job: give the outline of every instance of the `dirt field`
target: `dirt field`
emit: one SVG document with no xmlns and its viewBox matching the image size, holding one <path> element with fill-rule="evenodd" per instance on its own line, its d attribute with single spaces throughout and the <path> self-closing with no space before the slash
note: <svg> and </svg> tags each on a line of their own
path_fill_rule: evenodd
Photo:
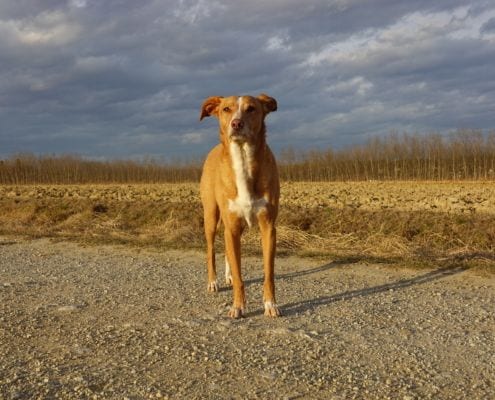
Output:
<svg viewBox="0 0 495 400">
<path fill-rule="evenodd" d="M 495 214 L 495 182 L 374 182 L 304 182 L 282 183 L 281 194 L 281 205 L 310 207 L 319 206 L 373 210 L 393 209 L 407 211 L 423 211 L 485 213 Z M 195 183 L 184 184 L 122 185 L 26 185 L 18 186 L 0 185 L 0 199 L 14 198 L 21 199 L 61 198 L 70 199 L 89 199 L 97 201 L 150 201 L 178 203 L 198 202 L 199 196 L 199 185 Z"/>
<path fill-rule="evenodd" d="M 74 243 L 4 238 L 0 239 L 0 399 L 160 399 L 429 399 L 487 399 L 495 397 L 495 316 L 495 275 L 480 275 L 461 266 L 409 270 L 406 265 L 389 266 L 364 262 L 358 259 L 277 258 L 277 277 L 278 301 L 284 313 L 280 320 L 263 317 L 261 298 L 261 267 L 259 258 L 246 257 L 243 264 L 248 300 L 248 318 L 234 321 L 226 317 L 231 298 L 231 289 L 224 288 L 217 294 L 207 294 L 203 253 L 193 251 L 163 251 L 115 246 L 81 246 Z"/>
</svg>

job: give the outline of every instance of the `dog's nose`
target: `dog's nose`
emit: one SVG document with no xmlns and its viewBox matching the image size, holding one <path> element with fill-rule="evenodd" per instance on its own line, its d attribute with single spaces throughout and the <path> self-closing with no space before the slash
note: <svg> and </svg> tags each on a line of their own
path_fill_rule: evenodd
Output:
<svg viewBox="0 0 495 400">
<path fill-rule="evenodd" d="M 242 120 L 238 119 L 233 119 L 231 122 L 231 127 L 235 130 L 239 130 L 243 128 L 244 124 Z"/>
</svg>

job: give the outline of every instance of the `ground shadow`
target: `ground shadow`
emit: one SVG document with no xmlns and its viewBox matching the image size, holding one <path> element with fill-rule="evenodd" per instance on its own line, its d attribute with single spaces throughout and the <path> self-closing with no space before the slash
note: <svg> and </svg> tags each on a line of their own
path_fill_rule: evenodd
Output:
<svg viewBox="0 0 495 400">
<path fill-rule="evenodd" d="M 300 271 L 296 271 L 284 274 L 275 274 L 275 280 L 284 280 L 303 276 L 325 271 L 342 265 L 351 264 L 358 262 L 358 260 L 343 260 L 333 261 L 324 265 L 309 269 Z M 247 285 L 258 283 L 262 283 L 264 278 L 262 277 L 253 278 L 244 280 L 244 284 Z"/>
<path fill-rule="evenodd" d="M 275 281 L 290 279 L 325 271 L 342 265 L 347 265 L 359 262 L 361 260 L 357 258 L 350 259 L 346 259 L 334 261 L 317 267 L 305 270 L 300 271 L 296 271 L 284 274 L 275 274 Z M 263 277 L 256 277 L 258 278 L 245 279 L 244 282 L 245 286 L 258 283 L 262 283 L 264 279 Z M 219 292 L 227 291 L 232 288 L 229 286 L 224 286 L 219 288 Z"/>
<path fill-rule="evenodd" d="M 397 260 L 390 258 L 368 257 L 352 256 L 347 257 L 343 257 L 323 265 L 309 269 L 281 274 L 275 273 L 275 280 L 286 280 L 308 275 L 326 271 L 327 270 L 341 266 L 347 266 L 358 263 L 363 262 L 377 264 L 389 264 Z M 244 280 L 244 284 L 247 285 L 263 282 L 263 276 Z"/>
<path fill-rule="evenodd" d="M 327 296 L 323 296 L 292 303 L 286 304 L 282 307 L 284 315 L 292 315 L 315 309 L 338 301 L 349 300 L 358 297 L 363 297 L 393 290 L 401 290 L 412 286 L 419 285 L 445 278 L 463 272 L 469 268 L 462 266 L 448 266 L 415 277 L 372 287 L 365 288 Z"/>
</svg>

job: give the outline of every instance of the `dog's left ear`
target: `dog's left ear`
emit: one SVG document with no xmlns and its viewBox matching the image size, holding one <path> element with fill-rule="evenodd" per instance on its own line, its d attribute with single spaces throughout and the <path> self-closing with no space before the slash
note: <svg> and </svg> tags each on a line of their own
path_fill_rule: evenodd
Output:
<svg viewBox="0 0 495 400">
<path fill-rule="evenodd" d="M 207 98 L 202 105 L 200 117 L 200 121 L 205 117 L 213 115 L 218 115 L 218 105 L 220 104 L 222 97 L 220 96 L 215 96 Z"/>
<path fill-rule="evenodd" d="M 262 103 L 265 114 L 276 111 L 277 109 L 277 101 L 273 98 L 265 94 L 261 94 L 258 96 L 258 100 Z"/>
</svg>

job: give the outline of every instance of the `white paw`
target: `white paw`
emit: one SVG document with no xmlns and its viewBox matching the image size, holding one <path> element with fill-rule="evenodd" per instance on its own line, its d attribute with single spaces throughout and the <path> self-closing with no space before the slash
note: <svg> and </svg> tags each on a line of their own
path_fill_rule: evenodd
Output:
<svg viewBox="0 0 495 400">
<path fill-rule="evenodd" d="M 243 317 L 244 317 L 245 308 L 241 308 L 232 306 L 229 311 L 228 316 L 232 318 L 237 319 Z"/>
<path fill-rule="evenodd" d="M 218 288 L 219 289 L 217 281 L 215 280 L 216 281 L 209 282 L 207 288 L 208 292 L 218 292 Z"/>
<path fill-rule="evenodd" d="M 281 312 L 279 308 L 276 304 L 271 301 L 266 301 L 264 304 L 265 311 L 264 314 L 266 316 L 273 317 L 277 317 L 281 316 Z"/>
</svg>

